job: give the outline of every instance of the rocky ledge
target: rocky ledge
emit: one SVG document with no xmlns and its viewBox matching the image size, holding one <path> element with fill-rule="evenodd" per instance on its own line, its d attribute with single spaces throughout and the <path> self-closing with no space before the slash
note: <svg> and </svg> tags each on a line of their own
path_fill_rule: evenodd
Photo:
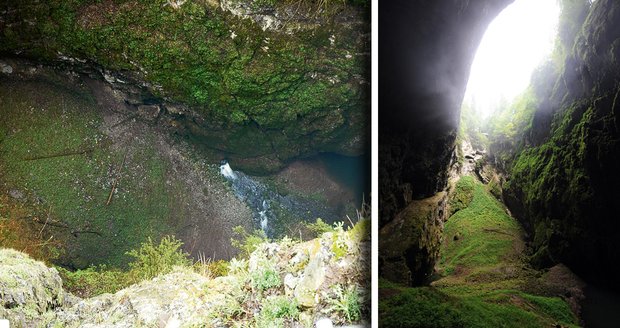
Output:
<svg viewBox="0 0 620 328">
<path fill-rule="evenodd" d="M 363 323 L 362 319 L 368 315 L 368 297 L 363 286 L 369 286 L 369 246 L 367 222 L 363 222 L 349 231 L 337 228 L 311 241 L 297 242 L 287 239 L 274 243 L 263 243 L 245 260 L 234 259 L 230 262 L 228 275 L 213 278 L 190 267 L 177 267 L 172 272 L 128 287 L 113 294 L 104 294 L 83 300 L 64 291 L 61 279 L 56 269 L 48 267 L 25 254 L 11 249 L 0 249 L 0 317 L 8 319 L 14 326 L 34 327 L 38 326 L 87 327 L 172 327 L 201 326 L 226 327 L 237 324 L 264 327 L 307 327 L 324 318 L 336 324 Z"/>
</svg>

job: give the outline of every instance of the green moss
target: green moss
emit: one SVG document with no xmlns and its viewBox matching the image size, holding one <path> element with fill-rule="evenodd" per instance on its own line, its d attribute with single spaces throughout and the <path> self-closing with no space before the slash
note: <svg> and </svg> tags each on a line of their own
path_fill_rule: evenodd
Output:
<svg viewBox="0 0 620 328">
<path fill-rule="evenodd" d="M 294 135 L 299 133 L 300 127 L 297 123 L 300 118 L 307 118 L 307 128 L 318 118 L 329 117 L 332 125 L 338 126 L 344 122 L 344 117 L 338 109 L 348 109 L 361 106 L 363 99 L 362 90 L 350 81 L 365 74 L 365 64 L 355 55 L 361 46 L 355 38 L 354 30 L 327 25 L 310 31 L 300 31 L 293 34 L 265 32 L 250 20 L 243 20 L 221 11 L 193 2 L 187 2 L 179 10 L 165 5 L 166 1 L 123 1 L 97 2 L 84 0 L 64 1 L 55 0 L 40 4 L 35 1 L 24 1 L 14 5 L 16 14 L 10 17 L 15 20 L 32 20 L 36 24 L 7 24 L 0 51 L 9 52 L 20 50 L 36 57 L 54 58 L 57 53 L 90 59 L 110 69 L 142 71 L 145 79 L 154 85 L 162 86 L 166 96 L 192 104 L 217 120 L 240 125 L 257 123 L 266 129 L 284 129 L 284 133 Z M 327 39 L 332 34 L 338 35 L 338 45 L 332 47 Z M 334 78 L 343 82 L 333 85 L 327 78 Z M 319 72 L 322 78 L 313 79 L 309 76 Z"/>
<path fill-rule="evenodd" d="M 458 181 L 455 187 L 455 189 L 450 196 L 449 202 L 450 210 L 449 217 L 460 210 L 468 207 L 473 197 L 474 183 L 474 178 L 469 176 L 465 176 Z"/>
<path fill-rule="evenodd" d="M 444 232 L 445 239 L 441 254 L 440 263 L 444 269 L 450 272 L 454 270 L 456 266 L 465 266 L 479 269 L 484 266 L 501 264 L 501 258 L 511 253 L 513 243 L 521 237 L 521 231 L 516 221 L 507 215 L 501 204 L 487 192 L 483 185 L 474 181 L 473 177 L 468 176 L 462 178 L 458 184 L 471 188 L 472 197 L 470 205 L 451 216 L 445 225 Z"/>
<path fill-rule="evenodd" d="M 507 214 L 502 205 L 486 190 L 485 186 L 470 177 L 462 177 L 458 184 L 471 187 L 472 198 L 468 206 L 453 214 L 445 224 L 444 237 L 438 268 L 443 277 L 432 284 L 436 287 L 408 288 L 386 281 L 380 281 L 380 289 L 385 296 L 380 300 L 379 309 L 382 327 L 540 327 L 557 325 L 577 327 L 577 321 L 568 304 L 559 297 L 547 297 L 529 294 L 519 289 L 528 284 L 533 274 L 523 261 L 518 250 L 522 232 L 516 221 Z"/>
</svg>

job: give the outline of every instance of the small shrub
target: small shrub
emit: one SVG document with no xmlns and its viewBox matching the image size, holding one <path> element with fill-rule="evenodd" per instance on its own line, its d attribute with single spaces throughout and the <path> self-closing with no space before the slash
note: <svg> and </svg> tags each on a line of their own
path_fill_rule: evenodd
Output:
<svg viewBox="0 0 620 328">
<path fill-rule="evenodd" d="M 189 255 L 181 250 L 182 242 L 171 236 L 165 236 L 158 245 L 154 245 L 150 237 L 147 242 L 141 244 L 139 249 L 127 252 L 126 254 L 135 258 L 135 260 L 129 264 L 131 268 L 130 274 L 138 280 L 143 280 L 150 279 L 158 275 L 170 272 L 174 266 L 190 266 L 191 262 L 188 257 Z"/>
<path fill-rule="evenodd" d="M 223 276 L 227 275 L 229 270 L 229 262 L 222 260 L 213 261 L 211 258 L 207 258 L 204 254 L 200 253 L 198 260 L 194 263 L 193 267 L 196 272 L 204 276 L 212 278 Z"/>
<path fill-rule="evenodd" d="M 357 242 L 365 241 L 370 239 L 371 223 L 370 219 L 364 218 L 357 222 L 348 232 L 351 239 Z"/>
<path fill-rule="evenodd" d="M 362 304 L 363 304 L 362 297 L 357 286 L 352 285 L 345 289 L 340 285 L 337 285 L 332 289 L 334 297 L 327 297 L 326 300 L 330 307 L 323 311 L 328 313 L 335 312 L 339 314 L 347 322 L 354 322 L 361 319 Z"/>
<path fill-rule="evenodd" d="M 278 273 L 275 269 L 267 267 L 268 268 L 263 268 L 259 270 L 252 272 L 251 277 L 252 287 L 257 290 L 262 291 L 275 287 L 281 286 L 282 282 Z"/>
<path fill-rule="evenodd" d="M 249 233 L 241 226 L 237 226 L 232 229 L 236 237 L 231 238 L 231 245 L 236 248 L 240 250 L 239 256 L 243 258 L 248 258 L 255 249 L 261 244 L 269 241 L 264 231 L 258 229 L 251 233 Z"/>
<path fill-rule="evenodd" d="M 208 264 L 208 267 L 212 277 L 224 276 L 228 274 L 229 270 L 229 263 L 223 260 L 219 260 L 217 261 L 213 261 Z"/>
<path fill-rule="evenodd" d="M 348 234 L 344 230 L 342 222 L 338 222 L 334 224 L 334 234 L 332 246 L 332 251 L 335 255 L 335 259 L 339 259 L 347 254 L 348 248 L 347 242 Z"/>
<path fill-rule="evenodd" d="M 291 299 L 285 296 L 271 296 L 263 300 L 261 310 L 256 320 L 256 327 L 284 327 L 287 321 L 296 320 L 300 313 L 296 299 Z"/>
<path fill-rule="evenodd" d="M 328 224 L 324 222 L 321 218 L 317 218 L 315 223 L 305 223 L 306 228 L 312 232 L 315 237 L 320 237 L 323 233 L 333 231 L 335 230 Z"/>
</svg>

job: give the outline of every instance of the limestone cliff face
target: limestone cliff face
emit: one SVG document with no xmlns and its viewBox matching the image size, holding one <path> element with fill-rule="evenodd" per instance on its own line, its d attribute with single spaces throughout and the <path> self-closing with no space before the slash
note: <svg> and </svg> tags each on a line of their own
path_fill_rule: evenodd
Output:
<svg viewBox="0 0 620 328">
<path fill-rule="evenodd" d="M 532 129 L 526 134 L 523 148 L 518 150 L 509 169 L 510 173 L 504 196 L 511 210 L 531 234 L 535 251 L 534 260 L 538 265 L 545 266 L 562 261 L 580 274 L 592 279 L 602 279 L 617 286 L 618 280 L 600 267 L 620 261 L 620 253 L 617 242 L 620 238 L 620 224 L 617 219 L 620 212 L 619 170 L 620 152 L 620 110 L 618 106 L 620 91 L 620 5 L 617 1 L 601 0 L 590 4 L 586 1 L 580 2 L 584 12 L 572 21 L 574 33 L 561 34 L 568 52 L 562 67 L 557 72 L 553 72 L 542 78 L 556 82 L 540 96 L 542 101 L 535 114 Z"/>
<path fill-rule="evenodd" d="M 88 74 L 103 80 L 122 92 L 127 103 L 133 106 L 160 106 L 160 113 L 177 121 L 180 132 L 212 149 L 223 152 L 230 161 L 246 170 L 263 173 L 280 169 L 289 159 L 324 152 L 335 152 L 347 155 L 359 155 L 365 151 L 369 116 L 369 17 L 366 4 L 301 5 L 274 1 L 242 0 L 216 1 L 96 1 L 86 0 L 41 2 L 27 0 L 8 3 L 0 13 L 0 54 L 26 57 L 70 66 L 70 70 Z"/>
<path fill-rule="evenodd" d="M 511 0 L 483 1 L 467 1 L 445 0 L 440 1 L 392 1 L 381 4 L 379 33 L 380 37 L 379 63 L 380 131 L 379 141 L 380 221 L 382 225 L 390 221 L 413 200 L 428 197 L 445 188 L 447 180 L 447 170 L 453 155 L 461 103 L 474 54 L 488 24 Z"/>
</svg>

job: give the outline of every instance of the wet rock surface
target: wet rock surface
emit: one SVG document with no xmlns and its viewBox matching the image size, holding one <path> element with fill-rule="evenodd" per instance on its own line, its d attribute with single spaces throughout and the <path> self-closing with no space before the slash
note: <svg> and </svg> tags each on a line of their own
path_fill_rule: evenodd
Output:
<svg viewBox="0 0 620 328">
<path fill-rule="evenodd" d="M 77 268 L 103 263 L 122 265 L 123 253 L 148 235 L 154 238 L 170 233 L 183 240 L 185 250 L 196 258 L 200 254 L 213 258 L 229 259 L 237 252 L 230 245 L 233 227 L 241 226 L 249 231 L 260 227 L 260 214 L 264 200 L 273 221 L 270 229 L 280 236 L 291 233 L 287 228 L 304 220 L 313 221 L 320 217 L 328 222 L 341 221 L 348 215 L 355 217 L 355 200 L 348 188 L 327 174 L 325 168 L 316 161 L 295 162 L 275 176 L 255 177 L 238 172 L 251 187 L 242 195 L 220 175 L 218 164 L 226 152 L 214 152 L 195 143 L 178 130 L 178 122 L 170 117 L 185 116 L 187 108 L 178 104 L 166 106 L 167 115 L 160 104 L 136 104 L 128 101 L 125 93 L 105 82 L 73 71 L 59 72 L 55 68 L 17 59 L 10 59 L 16 72 L 2 81 L 6 95 L 0 105 L 12 125 L 3 130 L 1 147 L 14 144 L 36 133 L 48 146 L 42 147 L 30 140 L 23 150 L 11 148 L 6 157 L 0 156 L 0 166 L 4 165 L 2 181 L 9 197 L 25 204 L 38 206 L 38 232 L 45 224 L 44 235 L 67 243 L 66 252 L 61 253 L 58 263 Z M 26 106 L 18 94 L 24 94 L 36 89 L 40 97 L 28 97 Z M 70 159 L 63 162 L 56 159 Z"/>
<path fill-rule="evenodd" d="M 590 3 L 584 2 L 572 9 L 574 20 L 561 29 L 560 38 L 568 51 L 562 70 L 550 72 L 539 78 L 556 87 L 540 86 L 537 90 L 541 103 L 536 110 L 531 128 L 523 139 L 525 146 L 513 150 L 515 158 L 508 163 L 508 183 L 503 195 L 509 208 L 530 234 L 534 251 L 533 260 L 539 267 L 548 267 L 562 261 L 585 279 L 619 287 L 617 277 L 600 267 L 620 260 L 620 253 L 617 242 L 620 237 L 617 216 L 620 210 L 617 200 L 620 196 L 617 186 L 620 180 L 617 164 L 620 160 L 620 129 L 617 105 L 620 62 L 616 54 L 620 31 L 618 27 L 620 7 L 616 1 L 598 1 Z"/>
<path fill-rule="evenodd" d="M 0 53 L 28 58 L 100 79 L 118 91 L 130 106 L 161 106 L 163 115 L 172 119 L 180 132 L 211 149 L 222 152 L 234 166 L 249 173 L 262 174 L 277 172 L 293 159 L 327 151 L 350 155 L 366 153 L 369 115 L 369 14 L 364 4 L 351 6 L 338 3 L 309 4 L 275 3 L 255 1 L 225 1 L 146 3 L 135 1 L 120 4 L 113 1 L 89 2 L 74 6 L 59 6 L 28 1 L 10 3 L 0 14 L 0 25 L 11 32 L 0 35 Z M 59 24 L 48 17 L 63 17 L 63 24 Z M 155 116 L 150 110 L 147 119 Z M 177 110 L 180 103 L 186 109 Z"/>
</svg>

